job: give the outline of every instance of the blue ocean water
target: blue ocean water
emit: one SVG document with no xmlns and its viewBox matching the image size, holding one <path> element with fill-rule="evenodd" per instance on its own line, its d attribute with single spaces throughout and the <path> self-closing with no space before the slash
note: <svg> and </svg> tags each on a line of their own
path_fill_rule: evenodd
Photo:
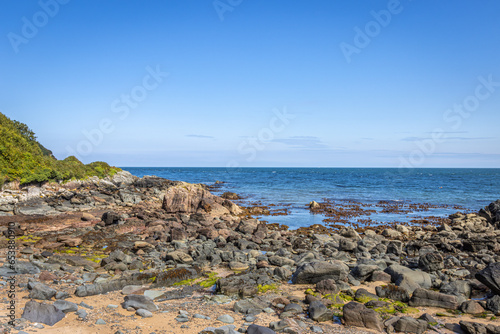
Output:
<svg viewBox="0 0 500 334">
<path fill-rule="evenodd" d="M 287 225 L 291 228 L 321 224 L 324 217 L 310 213 L 306 205 L 313 200 L 320 202 L 327 199 L 340 203 L 347 201 L 357 201 L 361 203 L 375 204 L 381 201 L 391 201 L 409 203 L 425 203 L 448 206 L 459 205 L 465 210 L 476 211 L 500 197 L 500 169 L 436 169 L 362 168 L 240 168 L 236 169 L 218 168 L 184 168 L 122 167 L 136 176 L 155 175 L 169 179 L 211 185 L 218 181 L 224 182 L 218 192 L 231 191 L 245 197 L 244 202 L 260 201 L 265 204 L 289 205 L 290 214 L 286 216 L 265 216 L 263 220 Z M 370 217 L 374 220 L 380 222 L 408 221 L 415 217 L 428 215 L 445 217 L 458 210 L 452 207 L 432 208 L 424 213 L 420 212 L 402 215 L 378 212 Z"/>
</svg>

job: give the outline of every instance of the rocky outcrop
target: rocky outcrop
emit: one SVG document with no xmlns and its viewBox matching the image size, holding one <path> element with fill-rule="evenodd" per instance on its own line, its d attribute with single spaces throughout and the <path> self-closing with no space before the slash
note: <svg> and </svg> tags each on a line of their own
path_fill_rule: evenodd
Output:
<svg viewBox="0 0 500 334">
<path fill-rule="evenodd" d="M 220 216 L 226 214 L 231 214 L 235 215 L 241 213 L 241 209 L 229 200 L 213 195 L 206 189 L 202 186 L 185 183 L 167 189 L 164 194 L 163 204 L 162 207 L 168 213 L 209 213 L 216 216 Z"/>
</svg>

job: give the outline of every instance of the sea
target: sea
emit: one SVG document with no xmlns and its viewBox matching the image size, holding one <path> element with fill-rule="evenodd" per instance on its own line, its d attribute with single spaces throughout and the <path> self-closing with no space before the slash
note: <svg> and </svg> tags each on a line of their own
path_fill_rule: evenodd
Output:
<svg viewBox="0 0 500 334">
<path fill-rule="evenodd" d="M 121 167 L 139 178 L 149 174 L 173 180 L 213 185 L 218 181 L 219 186 L 212 191 L 218 195 L 227 191 L 236 193 L 244 199 L 235 202 L 242 205 L 254 203 L 287 209 L 287 215 L 263 216 L 259 218 L 268 222 L 286 225 L 291 229 L 310 226 L 314 224 L 324 224 L 325 215 L 311 213 L 307 205 L 312 201 L 321 203 L 327 201 L 339 206 L 355 203 L 375 209 L 369 218 L 376 224 L 382 224 L 402 222 L 408 223 L 416 219 L 431 217 L 446 217 L 455 212 L 475 212 L 500 198 L 500 169 L 432 168 L 247 168 L 239 168 Z M 396 204 L 403 208 L 412 204 L 430 204 L 426 211 L 408 212 L 388 212 L 377 205 L 382 202 Z M 353 223 L 361 217 L 354 217 Z"/>
</svg>

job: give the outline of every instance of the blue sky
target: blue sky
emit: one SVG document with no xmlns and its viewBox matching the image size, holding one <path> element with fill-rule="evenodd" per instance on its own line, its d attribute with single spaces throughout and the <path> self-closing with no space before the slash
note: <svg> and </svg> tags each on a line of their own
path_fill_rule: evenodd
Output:
<svg viewBox="0 0 500 334">
<path fill-rule="evenodd" d="M 0 47 L 0 111 L 11 118 L 27 123 L 37 133 L 39 140 L 61 159 L 73 153 L 84 162 L 103 160 L 118 166 L 221 166 L 392 167 L 500 167 L 499 125 L 500 121 L 500 19 L 500 2 L 492 0 L 478 2 L 414 0 L 390 1 L 340 1 L 318 0 L 299 1 L 233 0 L 100 1 L 62 0 L 20 1 L 3 1 Z"/>
</svg>

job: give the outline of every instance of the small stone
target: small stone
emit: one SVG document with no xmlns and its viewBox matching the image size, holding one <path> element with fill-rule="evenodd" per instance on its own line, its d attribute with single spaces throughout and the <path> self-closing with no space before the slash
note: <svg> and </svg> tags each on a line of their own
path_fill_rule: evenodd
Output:
<svg viewBox="0 0 500 334">
<path fill-rule="evenodd" d="M 163 291 L 153 290 L 147 290 L 145 291 L 144 292 L 144 296 L 148 297 L 154 300 L 161 297 L 165 294 Z"/>
<path fill-rule="evenodd" d="M 251 323 L 255 321 L 256 319 L 256 317 L 252 315 L 249 315 L 247 316 L 243 319 L 247 322 Z"/>
<path fill-rule="evenodd" d="M 230 324 L 234 323 L 234 318 L 229 315 L 225 314 L 225 315 L 220 316 L 216 319 L 224 323 Z"/>
<path fill-rule="evenodd" d="M 276 312 L 271 308 L 267 307 L 268 308 L 264 308 L 263 311 L 266 313 L 271 314 Z"/>
<path fill-rule="evenodd" d="M 108 303 L 107 308 L 114 309 L 118 308 L 118 305 L 113 304 L 109 304 Z"/>
<path fill-rule="evenodd" d="M 317 326 L 311 326 L 310 328 L 312 332 L 317 333 L 323 333 L 323 331 L 321 327 Z"/>
<path fill-rule="evenodd" d="M 64 291 L 58 291 L 55 296 L 56 300 L 62 300 L 70 297 L 69 293 Z"/>
<path fill-rule="evenodd" d="M 152 311 L 151 313 L 150 311 L 143 309 L 138 309 L 136 312 L 136 314 L 143 317 L 144 318 L 148 318 L 153 317 Z"/>
<path fill-rule="evenodd" d="M 87 316 L 87 312 L 83 309 L 80 309 L 74 313 L 82 320 L 85 320 Z"/>
<path fill-rule="evenodd" d="M 89 305 L 82 301 L 79 305 L 85 308 L 90 309 L 92 310 L 94 307 Z"/>
<path fill-rule="evenodd" d="M 99 318 L 95 323 L 97 325 L 105 325 L 106 323 L 103 319 Z"/>
</svg>

